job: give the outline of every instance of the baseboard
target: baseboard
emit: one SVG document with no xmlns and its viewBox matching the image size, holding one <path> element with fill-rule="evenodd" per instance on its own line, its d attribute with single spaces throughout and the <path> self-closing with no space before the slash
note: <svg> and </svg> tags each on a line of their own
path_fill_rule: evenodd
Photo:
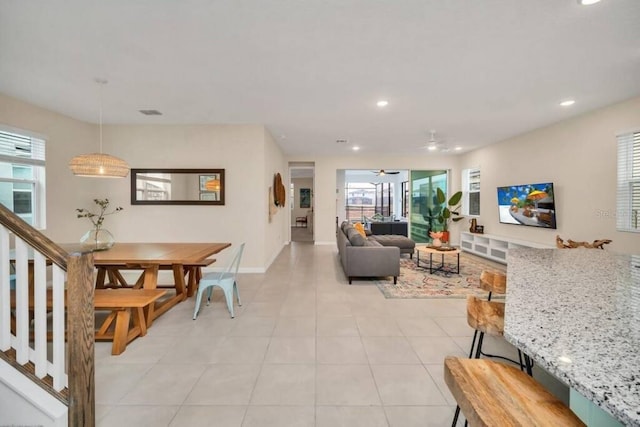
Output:
<svg viewBox="0 0 640 427">
<path fill-rule="evenodd" d="M 324 245 L 336 245 L 336 241 L 335 240 L 333 241 L 316 241 L 315 240 L 314 245 L 319 245 L 317 246 Z"/>
</svg>

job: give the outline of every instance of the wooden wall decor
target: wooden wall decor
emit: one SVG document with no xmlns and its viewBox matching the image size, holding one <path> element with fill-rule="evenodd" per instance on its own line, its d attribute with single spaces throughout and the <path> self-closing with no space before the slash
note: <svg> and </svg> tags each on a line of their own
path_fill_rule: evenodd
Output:
<svg viewBox="0 0 640 427">
<path fill-rule="evenodd" d="M 556 244 L 557 248 L 563 249 L 568 248 L 577 248 L 579 247 L 604 249 L 604 245 L 613 242 L 609 239 L 594 240 L 593 243 L 583 242 L 576 242 L 569 239 L 565 244 L 558 234 L 556 237 Z"/>
<path fill-rule="evenodd" d="M 274 198 L 276 206 L 280 207 L 284 207 L 286 199 L 286 190 L 282 182 L 282 178 L 280 174 L 276 173 L 274 177 Z"/>
</svg>

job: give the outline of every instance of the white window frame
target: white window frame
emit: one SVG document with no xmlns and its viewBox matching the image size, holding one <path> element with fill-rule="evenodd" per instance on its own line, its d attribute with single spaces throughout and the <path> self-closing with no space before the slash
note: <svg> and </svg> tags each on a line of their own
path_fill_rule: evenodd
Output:
<svg viewBox="0 0 640 427">
<path fill-rule="evenodd" d="M 32 226 L 37 229 L 44 230 L 46 226 L 46 169 L 45 154 L 46 138 L 42 135 L 0 124 L 0 164 L 14 166 L 27 166 L 32 167 L 33 175 L 31 179 L 24 179 L 12 177 L 4 177 L 0 176 L 0 183 L 22 183 L 29 184 L 32 188 L 33 199 Z M 24 144 L 29 144 L 29 155 L 25 155 L 16 151 L 14 146 L 13 150 L 11 146 L 14 139 L 19 140 Z M 10 154 L 12 150 L 15 154 Z"/>
<path fill-rule="evenodd" d="M 616 230 L 624 232 L 633 232 L 640 233 L 640 129 L 628 132 L 622 133 L 616 136 L 617 142 L 617 189 Z"/>
<path fill-rule="evenodd" d="M 469 210 L 470 206 L 470 193 L 480 193 L 480 179 L 481 175 L 479 166 L 462 170 L 462 189 L 463 193 L 462 204 L 462 215 L 474 218 L 480 218 L 480 207 L 479 205 L 477 214 L 471 214 Z"/>
</svg>

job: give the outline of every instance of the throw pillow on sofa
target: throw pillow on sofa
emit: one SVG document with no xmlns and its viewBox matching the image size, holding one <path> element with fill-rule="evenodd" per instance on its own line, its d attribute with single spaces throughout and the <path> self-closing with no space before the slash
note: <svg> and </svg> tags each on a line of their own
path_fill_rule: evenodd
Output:
<svg viewBox="0 0 640 427">
<path fill-rule="evenodd" d="M 349 241 L 352 246 L 364 246 L 366 239 L 353 227 L 348 227 L 346 230 L 346 235 Z"/>
</svg>

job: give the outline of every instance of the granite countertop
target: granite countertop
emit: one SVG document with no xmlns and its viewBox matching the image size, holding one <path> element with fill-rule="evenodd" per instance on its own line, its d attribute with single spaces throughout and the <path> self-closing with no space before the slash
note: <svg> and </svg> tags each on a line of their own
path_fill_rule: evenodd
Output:
<svg viewBox="0 0 640 427">
<path fill-rule="evenodd" d="M 538 364 L 626 425 L 640 426 L 640 255 L 617 255 L 603 250 L 591 249 L 529 249 L 510 249 L 508 256 L 508 275 L 505 317 L 505 338 L 533 358 Z"/>
</svg>

